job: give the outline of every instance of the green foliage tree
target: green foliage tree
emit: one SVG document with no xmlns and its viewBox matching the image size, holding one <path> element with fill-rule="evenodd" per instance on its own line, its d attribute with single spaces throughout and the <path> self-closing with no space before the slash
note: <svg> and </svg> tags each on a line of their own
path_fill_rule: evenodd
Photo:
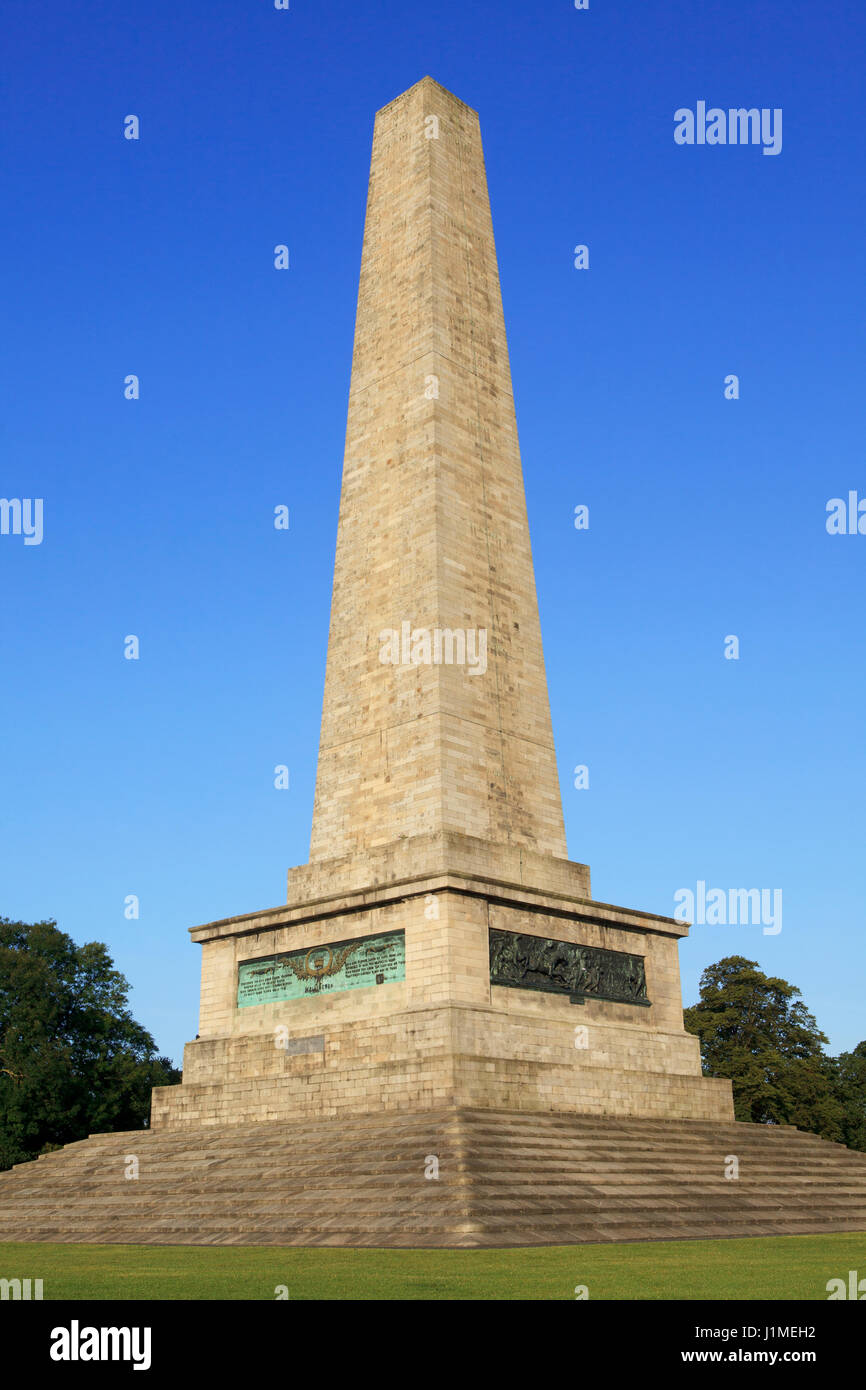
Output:
<svg viewBox="0 0 866 1390">
<path fill-rule="evenodd" d="M 740 956 L 730 956 L 705 969 L 700 981 L 700 1002 L 684 1011 L 685 1026 L 699 1037 L 703 1069 L 707 1074 L 732 1079 L 736 1119 L 757 1123 L 786 1123 L 835 1141 L 844 1140 L 846 1112 L 840 1093 L 837 1064 L 823 1052 L 827 1039 L 800 998 L 800 990 L 781 978 L 764 975 L 757 963 Z"/>
<path fill-rule="evenodd" d="M 0 1169 L 36 1156 L 41 1152 L 84 1137 L 93 1132 L 142 1128 L 147 1126 L 151 1087 L 177 1083 L 181 1074 L 167 1058 L 157 1056 L 153 1037 L 134 1020 L 127 1005 L 128 984 L 101 943 L 93 942 L 78 946 L 51 921 L 27 924 L 0 917 Z"/>
<path fill-rule="evenodd" d="M 840 1054 L 834 1061 L 836 1088 L 845 1113 L 842 1124 L 844 1142 L 851 1148 L 866 1151 L 866 1041 L 861 1041 L 852 1052 Z"/>
</svg>

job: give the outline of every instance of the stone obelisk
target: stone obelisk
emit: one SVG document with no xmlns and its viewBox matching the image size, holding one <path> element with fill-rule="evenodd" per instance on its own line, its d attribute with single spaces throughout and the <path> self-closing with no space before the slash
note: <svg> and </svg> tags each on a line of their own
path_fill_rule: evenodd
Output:
<svg viewBox="0 0 866 1390">
<path fill-rule="evenodd" d="M 358 301 L 317 785 L 310 859 L 319 860 L 354 854 L 426 832 L 451 831 L 568 858 L 548 700 L 505 329 L 478 116 L 428 77 L 379 113 L 376 119 Z M 476 656 L 475 665 L 454 659 L 435 661 L 435 632 L 452 633 L 452 659 L 460 640 Z M 389 631 L 395 633 L 396 661 L 379 660 Z"/>
<path fill-rule="evenodd" d="M 681 922 L 593 900 L 588 867 L 568 860 L 552 733 L 503 314 L 477 113 L 427 77 L 376 116 L 356 325 L 310 863 L 289 871 L 287 904 L 191 929 L 203 949 L 199 1035 L 185 1050 L 183 1085 L 154 1092 L 154 1128 L 471 1106 L 490 1109 L 726 1119 L 732 1116 L 730 1083 L 701 1077 L 697 1040 L 683 1029 L 677 946 L 687 929 Z"/>
</svg>

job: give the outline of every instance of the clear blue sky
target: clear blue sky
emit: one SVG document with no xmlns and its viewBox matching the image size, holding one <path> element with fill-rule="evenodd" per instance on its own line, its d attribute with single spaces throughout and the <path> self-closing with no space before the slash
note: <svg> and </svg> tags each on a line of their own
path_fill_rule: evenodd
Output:
<svg viewBox="0 0 866 1390">
<path fill-rule="evenodd" d="M 132 984 L 133 1011 L 175 1059 L 197 1028 L 199 950 L 186 937 L 187 926 L 284 901 L 286 867 L 307 860 L 357 284 L 374 111 L 428 72 L 480 112 L 498 249 L 570 856 L 591 863 L 596 897 L 669 915 L 683 886 L 782 888 L 783 931 L 698 925 L 680 951 L 686 1003 L 705 964 L 737 951 L 799 985 L 836 1051 L 864 1038 L 864 579 L 866 536 L 828 536 L 826 501 L 866 487 L 864 456 L 864 10 L 849 0 L 625 3 L 407 3 L 241 0 L 55 5 L 6 0 L 2 25 L 3 345 L 0 496 L 45 498 L 44 543 L 0 535 L 1 913 L 28 920 L 53 916 L 76 940 L 103 939 Z M 783 108 L 783 151 L 674 144 L 674 111 L 708 105 Z M 276 504 L 292 509 L 288 534 L 271 527 Z M 273 269 L 273 246 L 290 245 L 291 270 Z M 123 637 L 140 636 L 141 660 L 123 660 Z M 122 139 L 126 114 L 140 115 L 140 141 Z M 574 531 L 575 504 L 590 505 L 590 531 Z M 590 245 L 590 271 L 573 269 L 575 244 Z M 126 374 L 140 375 L 141 400 L 123 400 Z M 291 767 L 290 791 L 273 789 L 275 764 Z M 723 659 L 725 635 L 740 636 L 740 661 Z M 575 764 L 590 766 L 590 790 L 573 789 Z M 741 399 L 724 400 L 726 374 L 740 375 Z M 124 897 L 140 895 L 141 919 L 125 921 Z"/>
</svg>

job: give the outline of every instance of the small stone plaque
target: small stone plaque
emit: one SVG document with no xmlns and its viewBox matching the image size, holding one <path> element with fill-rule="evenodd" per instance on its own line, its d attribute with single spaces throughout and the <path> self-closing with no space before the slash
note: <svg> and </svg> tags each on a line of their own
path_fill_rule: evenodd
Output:
<svg viewBox="0 0 866 1390">
<path fill-rule="evenodd" d="M 281 1049 L 288 1055 L 299 1055 L 315 1053 L 324 1053 L 324 1033 L 305 1037 L 287 1038 L 284 1044 L 280 1044 Z"/>
</svg>

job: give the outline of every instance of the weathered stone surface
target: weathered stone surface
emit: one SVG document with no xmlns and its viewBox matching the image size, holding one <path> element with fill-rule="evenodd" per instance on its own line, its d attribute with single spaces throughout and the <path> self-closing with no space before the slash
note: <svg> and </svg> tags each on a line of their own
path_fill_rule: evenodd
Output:
<svg viewBox="0 0 866 1390">
<path fill-rule="evenodd" d="M 311 862 L 364 852 L 400 838 L 447 830 L 567 858 L 544 666 L 507 348 L 478 117 L 468 106 L 427 77 L 376 116 L 357 315 L 312 842 Z M 486 632 L 487 670 L 474 676 L 464 664 L 382 665 L 379 633 L 399 629 L 405 620 L 415 629 Z"/>
<path fill-rule="evenodd" d="M 420 1112 L 283 1122 L 96 1136 L 0 1175 L 0 1241 L 45 1241 L 150 1244 L 231 1244 L 408 1247 L 477 1247 L 733 1237 L 863 1230 L 866 1226 L 866 1157 L 794 1129 L 751 1125 L 566 1115 L 530 1115 L 444 1107 Z M 724 1177 L 731 1153 L 739 1156 L 739 1180 Z M 137 1180 L 125 1180 L 130 1154 L 140 1161 Z"/>
</svg>

